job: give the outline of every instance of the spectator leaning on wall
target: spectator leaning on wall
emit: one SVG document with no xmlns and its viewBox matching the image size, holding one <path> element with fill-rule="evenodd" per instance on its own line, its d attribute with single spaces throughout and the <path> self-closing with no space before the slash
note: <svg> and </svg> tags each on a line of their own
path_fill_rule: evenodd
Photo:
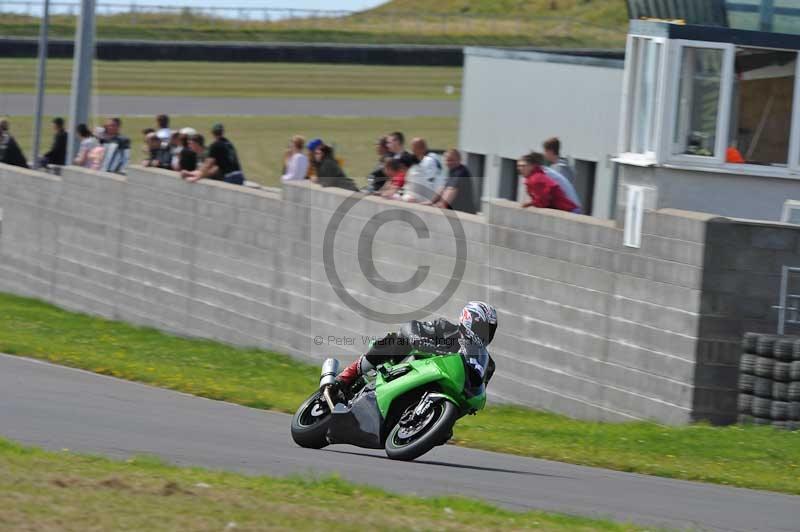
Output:
<svg viewBox="0 0 800 532">
<path fill-rule="evenodd" d="M 76 133 L 80 140 L 79 150 L 72 164 L 86 168 L 91 168 L 92 162 L 89 156 L 93 149 L 99 146 L 99 141 L 88 128 L 86 124 L 79 124 L 76 128 Z"/>
<path fill-rule="evenodd" d="M 324 187 L 335 187 L 353 191 L 357 191 L 358 189 L 354 182 L 346 175 L 335 158 L 333 148 L 325 143 L 316 148 L 315 153 L 315 157 L 317 164 L 317 176 L 311 180 Z"/>
<path fill-rule="evenodd" d="M 568 160 L 560 155 L 561 147 L 561 141 L 556 137 L 552 137 L 543 143 L 544 156 L 551 168 L 566 178 L 573 186 L 575 182 L 575 177 L 573 169 L 569 165 Z"/>
<path fill-rule="evenodd" d="M 217 123 L 212 128 L 212 134 L 214 137 L 214 142 L 209 146 L 208 153 L 208 158 L 212 159 L 218 168 L 217 172 L 209 175 L 210 179 L 218 180 L 234 184 L 243 185 L 245 178 L 234 145 L 224 136 L 225 132 L 224 125 Z"/>
<path fill-rule="evenodd" d="M 436 153 L 430 152 L 426 141 L 422 138 L 414 138 L 411 143 L 412 153 L 416 161 L 409 169 L 407 173 L 403 199 L 407 201 L 420 202 L 431 200 L 433 195 L 441 186 L 443 182 L 444 164 Z"/>
<path fill-rule="evenodd" d="M 286 181 L 305 180 L 308 173 L 309 167 L 309 159 L 303 152 L 305 145 L 305 139 L 301 136 L 297 135 L 290 138 L 289 146 L 286 155 L 284 167 L 284 172 L 281 178 L 282 181 Z"/>
<path fill-rule="evenodd" d="M 165 146 L 156 133 L 149 133 L 146 138 L 146 142 L 148 151 L 148 158 L 142 162 L 143 166 L 165 169 L 171 169 L 171 163 L 172 155 L 169 148 Z"/>
<path fill-rule="evenodd" d="M 378 159 L 378 163 L 374 170 L 368 175 L 368 185 L 363 191 L 370 194 L 376 192 L 382 188 L 387 180 L 387 176 L 384 170 L 385 162 L 386 158 L 392 156 L 392 155 L 388 148 L 388 136 L 382 136 L 376 141 L 375 148 Z"/>
<path fill-rule="evenodd" d="M 576 213 L 581 214 L 583 213 L 583 207 L 576 190 L 571 182 L 565 177 L 551 167 L 543 166 L 542 168 L 545 174 L 556 182 L 571 201 L 576 204 L 577 208 Z"/>
<path fill-rule="evenodd" d="M 156 121 L 158 128 L 156 131 L 158 138 L 163 142 L 168 142 L 172 136 L 172 132 L 169 126 L 170 122 L 169 117 L 165 114 L 161 114 L 156 117 Z"/>
<path fill-rule="evenodd" d="M 10 133 L 10 123 L 5 117 L 0 120 L 0 162 L 14 166 L 24 167 L 28 167 L 27 161 L 15 138 Z"/>
<path fill-rule="evenodd" d="M 38 162 L 38 166 L 46 168 L 51 164 L 61 166 L 66 165 L 68 135 L 64 127 L 64 119 L 60 117 L 55 117 L 52 122 L 54 131 L 53 142 L 49 151 L 42 156 Z"/>
<path fill-rule="evenodd" d="M 445 153 L 445 163 L 448 169 L 448 176 L 446 182 L 437 192 L 432 201 L 428 203 L 443 209 L 451 209 L 474 214 L 477 210 L 472 180 L 469 170 L 461 162 L 461 156 L 459 150 L 451 149 Z"/>
<path fill-rule="evenodd" d="M 387 180 L 384 185 L 376 194 L 388 199 L 400 199 L 399 195 L 405 185 L 405 180 L 408 168 L 402 158 L 387 157 L 385 163 L 384 170 L 387 176 Z"/>
<path fill-rule="evenodd" d="M 522 205 L 526 207 L 548 208 L 572 212 L 579 211 L 579 207 L 569 199 L 557 182 L 548 176 L 543 170 L 544 160 L 543 154 L 533 152 L 523 157 L 518 162 L 518 172 L 523 177 L 531 201 Z"/>
<path fill-rule="evenodd" d="M 407 169 L 417 162 L 415 157 L 410 152 L 406 151 L 404 146 L 405 138 L 403 133 L 398 131 L 390 133 L 387 137 L 387 147 L 393 158 L 402 160 Z"/>
<path fill-rule="evenodd" d="M 128 164 L 130 158 L 131 144 L 129 139 L 121 134 L 121 119 L 117 118 L 111 118 L 105 124 L 105 135 L 103 140 L 104 150 L 104 158 L 101 169 L 106 172 L 119 173 L 123 173 Z"/>
<path fill-rule="evenodd" d="M 190 145 L 191 136 L 186 133 L 181 133 L 181 139 L 180 139 L 182 146 L 181 150 L 178 154 L 177 159 L 173 158 L 173 169 L 179 172 L 186 171 L 193 171 L 197 169 L 198 163 L 197 153 L 193 151 Z"/>
<path fill-rule="evenodd" d="M 317 174 L 317 163 L 315 154 L 316 150 L 319 146 L 323 145 L 323 140 L 319 138 L 314 138 L 308 142 L 306 146 L 307 152 L 307 157 L 309 161 L 309 166 L 308 170 L 307 177 L 313 181 Z"/>
<path fill-rule="evenodd" d="M 182 155 L 181 163 L 179 163 L 182 167 L 180 173 L 181 177 L 191 182 L 196 181 L 218 171 L 216 164 L 212 161 L 207 162 L 205 155 L 206 155 L 205 140 L 203 136 L 199 134 L 189 136 L 188 145 L 191 155 L 187 153 Z"/>
</svg>

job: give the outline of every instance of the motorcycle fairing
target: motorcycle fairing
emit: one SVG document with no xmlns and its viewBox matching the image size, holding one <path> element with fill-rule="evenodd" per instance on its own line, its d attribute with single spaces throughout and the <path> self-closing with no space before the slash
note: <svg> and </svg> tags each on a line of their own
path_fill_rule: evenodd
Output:
<svg viewBox="0 0 800 532">
<path fill-rule="evenodd" d="M 383 449 L 384 445 L 381 439 L 381 429 L 383 421 L 378 405 L 375 390 L 369 390 L 359 395 L 348 408 L 344 403 L 337 404 L 333 411 L 328 436 L 330 443 L 350 444 L 364 448 Z"/>
</svg>

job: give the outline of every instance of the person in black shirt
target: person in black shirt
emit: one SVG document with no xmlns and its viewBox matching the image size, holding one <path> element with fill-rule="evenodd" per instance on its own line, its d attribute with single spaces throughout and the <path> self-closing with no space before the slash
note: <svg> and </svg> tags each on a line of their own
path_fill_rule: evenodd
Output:
<svg viewBox="0 0 800 532">
<path fill-rule="evenodd" d="M 38 166 L 46 168 L 51 164 L 61 166 L 65 165 L 67 152 L 68 135 L 64 126 L 64 119 L 60 117 L 56 117 L 52 122 L 55 131 L 53 142 L 51 149 L 40 158 Z"/>
<path fill-rule="evenodd" d="M 387 148 L 393 158 L 401 160 L 408 169 L 419 162 L 414 155 L 405 150 L 404 144 L 405 138 L 402 132 L 396 131 L 391 133 L 387 137 Z"/>
<path fill-rule="evenodd" d="M 155 132 L 152 132 L 147 134 L 146 140 L 148 152 L 148 158 L 143 162 L 143 166 L 165 169 L 171 169 L 171 154 L 169 149 L 165 146 L 162 143 Z"/>
<path fill-rule="evenodd" d="M 244 175 L 234 146 L 224 135 L 224 126 L 221 124 L 215 124 L 212 129 L 212 134 L 215 140 L 209 147 L 208 154 L 208 158 L 212 159 L 217 168 L 217 172 L 208 176 L 211 179 L 219 180 L 234 184 L 242 185 L 244 182 Z"/>
<path fill-rule="evenodd" d="M 181 135 L 181 142 L 184 146 L 179 153 L 177 168 L 178 172 L 193 172 L 198 168 L 200 160 L 200 156 L 204 155 L 205 151 L 204 140 L 203 136 L 198 134 L 189 135 L 185 133 Z"/>
<path fill-rule="evenodd" d="M 431 202 L 425 202 L 441 208 L 456 210 L 473 214 L 477 212 L 472 181 L 469 170 L 461 162 L 461 156 L 458 150 L 452 149 L 445 152 L 445 163 L 448 168 L 448 177 L 444 185 L 437 193 Z"/>
<path fill-rule="evenodd" d="M 6 119 L 0 119 L 0 163 L 27 168 L 28 166 L 27 161 L 21 149 L 15 139 L 10 133 L 10 122 Z"/>
<path fill-rule="evenodd" d="M 364 192 L 372 194 L 376 192 L 382 188 L 388 178 L 384 170 L 386 156 L 390 157 L 394 155 L 388 149 L 388 136 L 382 136 L 377 141 L 375 146 L 378 159 L 378 163 L 374 170 L 368 175 L 368 186 L 363 189 Z"/>
</svg>

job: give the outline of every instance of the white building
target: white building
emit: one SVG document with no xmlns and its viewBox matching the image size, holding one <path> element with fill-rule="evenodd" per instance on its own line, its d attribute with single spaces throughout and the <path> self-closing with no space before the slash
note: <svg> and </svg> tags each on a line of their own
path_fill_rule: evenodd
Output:
<svg viewBox="0 0 800 532">
<path fill-rule="evenodd" d="M 466 48 L 460 132 L 460 149 L 467 154 L 468 165 L 474 175 L 485 176 L 481 186 L 483 196 L 522 199 L 516 168 L 517 158 L 531 151 L 542 151 L 542 141 L 557 135 L 562 141 L 562 153 L 570 158 L 576 170 L 576 187 L 587 211 L 599 217 L 612 217 L 615 200 L 615 166 L 612 160 L 617 152 L 617 133 L 621 107 L 624 60 L 616 59 L 482 48 Z"/>
<path fill-rule="evenodd" d="M 790 200 L 800 200 L 800 82 L 796 84 L 800 35 L 653 21 L 631 21 L 625 60 L 478 48 L 466 48 L 460 143 L 474 175 L 485 176 L 480 184 L 482 196 L 525 200 L 515 168 L 516 158 L 532 150 L 541 152 L 543 140 L 556 135 L 562 142 L 562 153 L 572 161 L 576 171 L 576 185 L 589 214 L 610 219 L 621 213 L 628 185 L 645 186 L 646 207 L 676 208 L 744 218 L 780 221 Z"/>
</svg>

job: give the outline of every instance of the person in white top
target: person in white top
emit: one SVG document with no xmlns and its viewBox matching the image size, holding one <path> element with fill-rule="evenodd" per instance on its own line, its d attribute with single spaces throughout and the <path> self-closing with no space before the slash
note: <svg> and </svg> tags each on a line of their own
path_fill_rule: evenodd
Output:
<svg viewBox="0 0 800 532">
<path fill-rule="evenodd" d="M 414 202 L 430 201 L 435 193 L 443 183 L 443 174 L 444 166 L 439 156 L 435 153 L 429 151 L 426 141 L 421 138 L 414 138 L 411 143 L 412 153 L 418 162 L 410 168 L 406 176 L 404 200 Z"/>
<path fill-rule="evenodd" d="M 86 124 L 79 124 L 76 129 L 76 132 L 80 139 L 80 147 L 78 153 L 73 161 L 75 165 L 90 168 L 92 164 L 89 155 L 93 149 L 100 145 L 99 141 L 88 128 Z"/>
<path fill-rule="evenodd" d="M 164 114 L 161 114 L 156 117 L 156 121 L 158 126 L 156 133 L 157 137 L 164 143 L 169 142 L 172 135 L 172 132 L 169 126 L 170 121 L 168 115 Z"/>
<path fill-rule="evenodd" d="M 282 181 L 304 180 L 308 173 L 309 163 L 309 159 L 303 152 L 305 144 L 305 139 L 301 136 L 295 136 L 291 138 L 285 159 L 284 173 L 281 177 Z"/>
</svg>

